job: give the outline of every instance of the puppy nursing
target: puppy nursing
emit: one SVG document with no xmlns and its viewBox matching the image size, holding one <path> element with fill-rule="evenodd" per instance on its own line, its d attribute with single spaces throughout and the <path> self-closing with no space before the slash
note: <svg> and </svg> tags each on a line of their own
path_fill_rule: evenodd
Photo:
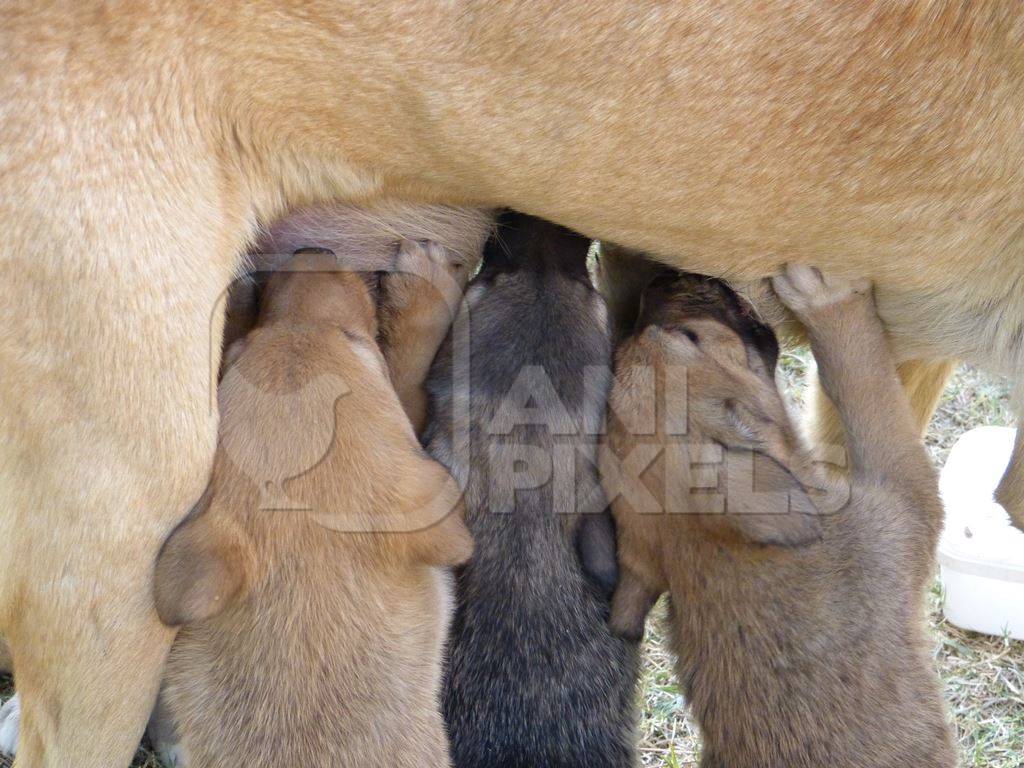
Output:
<svg viewBox="0 0 1024 768">
<path fill-rule="evenodd" d="M 716 280 L 664 271 L 645 289 L 637 323 L 618 350 L 602 479 L 612 503 L 618 538 L 598 487 L 596 437 L 609 383 L 610 333 L 603 303 L 589 282 L 586 239 L 538 219 L 503 215 L 458 320 L 422 383 L 469 270 L 452 269 L 452 253 L 439 244 L 402 239 L 376 279 L 376 311 L 365 278 L 334 270 L 333 254 L 300 254 L 264 289 L 256 327 L 228 350 L 221 389 L 221 443 L 209 489 L 195 511 L 167 542 L 157 566 L 156 601 L 164 621 L 184 626 L 171 652 L 162 700 L 166 719 L 178 727 L 179 755 L 189 765 L 448 765 L 463 768 L 482 766 L 632 766 L 635 762 L 637 647 L 646 614 L 659 594 L 670 592 L 679 677 L 704 735 L 704 767 L 951 766 L 954 752 L 921 630 L 920 603 L 941 518 L 932 476 L 869 298 L 795 268 L 777 283 L 778 294 L 808 327 L 824 383 L 843 417 L 852 451 L 849 487 L 826 482 L 803 449 L 773 378 L 778 350 L 774 335 L 730 288 Z M 408 419 L 424 422 L 429 392 L 428 449 L 464 486 L 467 530 L 454 510 L 459 494 L 445 470 L 420 453 Z M 478 542 L 472 560 L 456 572 L 455 611 L 443 681 L 441 657 L 452 595 L 438 566 L 461 564 L 470 552 L 469 530 Z M 452 379 L 462 354 L 468 353 L 468 379 Z M 456 402 L 468 384 L 468 412 Z"/>
<path fill-rule="evenodd" d="M 637 644 L 614 637 L 606 624 L 610 590 L 614 585 L 614 543 L 595 472 L 596 430 L 604 409 L 610 369 L 610 342 L 604 303 L 590 283 L 586 262 L 590 240 L 550 223 L 512 213 L 501 218 L 453 332 L 440 352 L 428 380 L 432 418 L 425 436 L 430 453 L 447 466 L 465 488 L 466 520 L 477 544 L 472 560 L 457 572 L 457 610 L 450 641 L 444 707 L 456 768 L 629 767 L 635 763 Z M 577 554 L 578 544 L 600 563 L 596 579 L 587 578 Z M 469 369 L 452 378 L 468 353 Z"/>
<path fill-rule="evenodd" d="M 241 341 L 220 386 L 221 439 L 210 484 L 200 504 L 165 544 L 156 567 L 155 597 L 162 620 L 181 628 L 168 661 L 163 696 L 190 766 L 374 765 L 447 766 L 447 745 L 438 703 L 441 655 L 450 601 L 447 577 L 437 568 L 463 562 L 472 551 L 469 535 L 456 513 L 458 490 L 443 468 L 423 455 L 392 387 L 376 341 L 376 312 L 363 281 L 354 273 L 337 272 L 333 256 L 303 253 L 268 282 L 257 327 Z M 280 484 L 289 508 L 268 508 L 261 463 L 307 465 Z M 306 427 L 316 422 L 327 430 L 326 452 L 311 463 L 301 447 L 310 442 Z"/>
<path fill-rule="evenodd" d="M 804 451 L 774 380 L 779 344 L 743 299 L 721 281 L 662 269 L 643 291 L 639 312 L 616 353 L 606 449 L 596 450 L 610 379 L 611 337 L 606 310 L 586 271 L 587 238 L 519 213 L 503 215 L 453 332 L 443 339 L 492 221 L 486 212 L 408 207 L 393 231 L 366 213 L 340 206 L 306 213 L 273 228 L 254 253 L 253 266 L 271 271 L 265 286 L 243 281 L 233 290 L 220 388 L 220 439 L 210 483 L 198 505 L 166 541 L 156 565 L 154 598 L 162 621 L 181 628 L 170 655 L 152 734 L 164 753 L 186 766 L 539 766 L 628 768 L 635 764 L 637 645 L 652 603 L 668 591 L 679 678 L 703 733 L 705 768 L 951 767 L 953 749 L 935 678 L 925 652 L 920 609 L 941 517 L 936 488 L 867 289 L 836 284 L 800 267 L 775 280 L 776 293 L 807 327 L 824 385 L 843 419 L 851 455 L 847 485 L 825 478 Z M 277 252 L 315 244 L 339 249 L 301 251 L 284 263 Z M 435 462 L 422 452 L 414 436 L 427 424 L 424 438 Z M 462 564 L 453 591 L 446 568 Z M 467 352 L 468 378 L 453 377 Z"/>
<path fill-rule="evenodd" d="M 365 273 L 378 296 L 378 339 L 396 390 L 417 434 L 425 427 L 426 405 L 422 387 L 430 365 L 452 321 L 464 288 L 478 265 L 483 245 L 491 231 L 493 215 L 486 209 L 420 205 L 392 201 L 379 203 L 371 208 L 339 204 L 309 207 L 295 211 L 269 228 L 252 249 L 247 260 L 254 276 L 238 279 L 229 294 L 225 346 L 251 329 L 258 309 L 258 286 L 261 274 L 273 271 L 295 251 L 309 247 L 329 249 L 347 269 Z"/>
<path fill-rule="evenodd" d="M 753 317 L 721 308 L 742 306 L 727 287 L 684 276 L 662 278 L 644 294 L 638 325 L 617 352 L 617 380 L 610 399 L 609 451 L 602 468 L 618 531 L 620 582 L 613 601 L 612 624 L 623 635 L 638 636 L 652 601 L 664 591 L 671 594 L 672 642 L 678 658 L 678 676 L 705 738 L 702 765 L 765 768 L 952 766 L 954 753 L 935 675 L 924 646 L 922 605 L 942 516 L 934 477 L 921 444 L 867 288 L 832 283 L 808 268 L 793 268 L 776 282 L 777 293 L 807 326 L 823 384 L 841 414 L 849 442 L 849 486 L 812 499 L 820 514 L 813 516 L 803 489 L 816 483 L 798 449 L 774 383 L 773 342 Z M 654 399 L 640 372 L 653 370 L 656 381 L 686 370 L 686 388 L 658 388 L 657 424 L 649 430 L 642 429 Z"/>
</svg>

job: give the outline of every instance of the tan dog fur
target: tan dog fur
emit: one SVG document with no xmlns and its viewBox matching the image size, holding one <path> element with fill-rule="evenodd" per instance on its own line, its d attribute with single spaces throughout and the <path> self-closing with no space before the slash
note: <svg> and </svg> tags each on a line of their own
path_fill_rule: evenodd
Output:
<svg viewBox="0 0 1024 768">
<path fill-rule="evenodd" d="M 219 350 L 223 313 L 215 309 L 257 227 L 291 207 L 337 198 L 360 202 L 387 196 L 464 205 L 508 205 L 607 240 L 651 251 L 679 266 L 747 281 L 773 274 L 783 261 L 805 259 L 839 273 L 870 276 L 898 360 L 962 358 L 1013 374 L 1022 370 L 1024 167 L 1022 21 L 1017 0 L 812 3 L 808 0 L 648 2 L 497 0 L 443 5 L 425 0 L 261 0 L 215 3 L 126 0 L 120 3 L 7 0 L 0 40 L 0 276 L 9 296 L 0 309 L 0 561 L 0 631 L 9 638 L 24 709 L 20 767 L 67 762 L 88 768 L 126 763 L 146 719 L 172 633 L 157 621 L 148 587 L 153 558 L 169 532 L 201 495 L 213 463 L 217 421 L 210 350 Z"/>
<path fill-rule="evenodd" d="M 380 275 L 376 293 L 377 336 L 392 382 L 415 431 L 422 429 L 426 414 L 423 386 L 430 364 L 447 330 L 469 277 L 479 265 L 483 241 L 492 226 L 492 215 L 480 210 L 392 204 L 371 209 L 334 205 L 301 210 L 276 223 L 250 253 L 250 269 L 263 273 L 262 281 L 292 258 L 286 255 L 301 248 L 330 249 L 332 269 Z M 260 291 L 254 278 L 245 275 L 233 284 L 229 294 L 224 344 L 231 346 L 255 327 L 260 308 Z M 164 694 L 151 717 L 147 735 L 164 760 L 172 766 L 188 764 L 187 748 L 182 744 Z M 225 356 L 221 372 L 235 364 L 245 344 L 238 344 Z M 0 672 L 3 668 L 5 647 L 0 642 Z M 187 678 L 189 670 L 179 670 L 179 677 Z M 426 242 L 407 238 L 428 238 Z M 310 586 L 298 583 L 294 589 Z"/>
<path fill-rule="evenodd" d="M 714 499 L 695 465 L 665 475 L 669 452 L 682 446 L 699 462 L 698 445 L 722 444 L 728 458 L 750 448 L 761 458 L 771 457 L 791 473 L 773 471 L 768 461 L 755 485 L 739 487 L 739 493 L 802 492 L 796 480 L 804 471 L 799 456 L 780 448 L 778 437 L 790 428 L 748 405 L 777 392 L 773 379 L 746 368 L 751 355 L 734 328 L 691 309 L 689 291 L 644 294 L 660 306 L 645 308 L 650 324 L 625 341 L 617 357 L 617 380 L 610 399 L 610 448 L 602 467 L 607 478 L 612 455 L 620 462 L 645 443 L 663 446 L 665 455 L 636 478 L 666 511 L 651 514 L 638 505 L 636 492 L 612 498 L 621 570 L 610 621 L 620 633 L 639 637 L 647 610 L 662 591 L 672 595 L 671 633 L 680 681 L 704 736 L 703 768 L 882 768 L 888 766 L 952 767 L 956 757 L 924 636 L 923 595 L 934 566 L 934 550 L 943 517 L 934 472 L 921 445 L 866 284 L 854 286 L 820 277 L 804 266 L 775 281 L 781 295 L 807 325 L 826 389 L 837 404 L 849 434 L 851 457 L 848 488 L 833 486 L 828 497 L 816 493 L 822 540 L 802 547 L 759 546 L 736 536 L 726 514 L 712 514 Z M 649 365 L 659 374 L 686 368 L 686 390 L 663 390 L 659 413 L 687 413 L 685 436 L 671 437 L 663 416 L 654 433 L 636 434 L 628 425 L 648 404 L 636 373 Z M 718 475 L 727 513 L 739 506 L 727 457 Z M 776 527 L 785 515 L 771 513 L 760 495 L 745 509 Z M 716 404 L 728 397 L 725 412 Z"/>
<path fill-rule="evenodd" d="M 274 276 L 265 292 L 260 324 L 247 338 L 220 387 L 222 443 L 204 500 L 165 545 L 156 566 L 155 596 L 159 615 L 170 624 L 184 624 L 170 654 L 163 697 L 191 766 L 372 765 L 447 766 L 447 745 L 438 702 L 442 649 L 451 607 L 449 578 L 435 567 L 461 564 L 471 553 L 470 535 L 453 509 L 460 493 L 448 474 L 420 451 L 376 350 L 374 308 L 357 273 L 311 273 L 302 271 Z M 259 441 L 248 449 L 275 453 L 287 464 L 307 433 L 280 429 L 281 422 L 249 388 L 281 393 L 277 406 L 290 408 L 289 424 L 302 424 L 321 403 L 314 392 L 336 375 L 348 389 L 321 417 L 335 424 L 335 437 L 322 461 L 285 484 L 298 509 L 263 509 L 260 478 L 247 475 L 229 437 L 241 429 Z M 289 262 L 293 270 L 335 269 L 333 258 L 303 254 Z M 352 519 L 334 531 L 345 515 Z"/>
</svg>

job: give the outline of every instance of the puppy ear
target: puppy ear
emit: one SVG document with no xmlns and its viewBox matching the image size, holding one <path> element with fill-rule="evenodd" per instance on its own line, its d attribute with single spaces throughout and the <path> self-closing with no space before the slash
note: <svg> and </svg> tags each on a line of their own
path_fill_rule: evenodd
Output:
<svg viewBox="0 0 1024 768">
<path fill-rule="evenodd" d="M 470 558 L 473 548 L 472 537 L 463 520 L 464 508 L 461 490 L 455 480 L 440 464 L 431 460 L 424 460 L 416 481 L 409 518 L 418 529 L 408 533 L 398 534 L 408 557 L 421 564 L 433 566 L 455 566 L 463 564 Z"/>
<path fill-rule="evenodd" d="M 236 535 L 230 532 L 206 509 L 179 525 L 164 544 L 156 562 L 154 585 L 154 595 L 157 612 L 162 622 L 170 626 L 194 623 L 216 616 L 239 597 L 245 585 L 245 573 L 243 549 Z"/>
<path fill-rule="evenodd" d="M 464 564 L 471 557 L 473 550 L 473 542 L 471 534 L 462 519 L 462 507 L 461 502 L 455 510 L 438 523 L 426 529 L 408 534 L 409 538 L 408 551 L 415 561 L 424 565 L 440 567 L 452 567 Z"/>
</svg>

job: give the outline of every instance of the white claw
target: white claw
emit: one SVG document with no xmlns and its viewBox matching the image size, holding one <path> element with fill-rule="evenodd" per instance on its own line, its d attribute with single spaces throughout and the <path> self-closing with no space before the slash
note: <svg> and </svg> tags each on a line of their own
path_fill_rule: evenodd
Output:
<svg viewBox="0 0 1024 768">
<path fill-rule="evenodd" d="M 188 768 L 188 759 L 184 748 L 181 744 L 173 743 L 161 742 L 154 744 L 154 749 L 159 757 L 163 765 L 169 768 Z"/>
<path fill-rule="evenodd" d="M 0 754 L 15 755 L 17 746 L 20 722 L 20 697 L 16 694 L 0 707 Z"/>
</svg>

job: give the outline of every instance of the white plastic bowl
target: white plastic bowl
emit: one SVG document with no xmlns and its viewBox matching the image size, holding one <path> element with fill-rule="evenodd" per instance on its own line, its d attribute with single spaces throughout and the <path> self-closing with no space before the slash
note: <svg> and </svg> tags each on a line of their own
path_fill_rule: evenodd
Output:
<svg viewBox="0 0 1024 768">
<path fill-rule="evenodd" d="M 940 475 L 940 489 L 945 508 L 945 524 L 938 550 L 940 577 L 944 590 L 943 612 L 951 623 L 962 628 L 996 636 L 1008 635 L 1017 639 L 1024 639 L 1024 533 L 1011 525 L 1006 510 L 993 500 L 993 493 L 1008 463 L 1016 430 L 1004 427 L 980 427 L 967 432 L 956 442 Z"/>
</svg>

